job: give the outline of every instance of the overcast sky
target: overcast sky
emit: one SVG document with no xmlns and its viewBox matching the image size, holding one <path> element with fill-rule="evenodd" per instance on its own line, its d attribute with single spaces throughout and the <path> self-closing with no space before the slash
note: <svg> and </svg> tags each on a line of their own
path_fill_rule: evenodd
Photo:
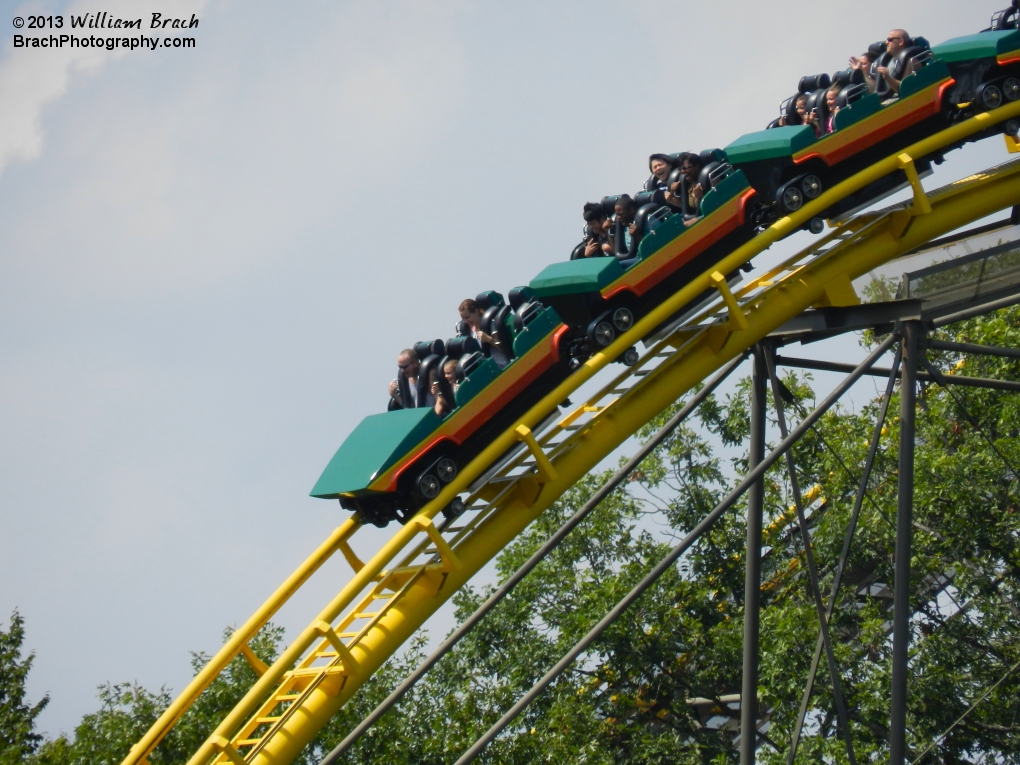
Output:
<svg viewBox="0 0 1020 765">
<path fill-rule="evenodd" d="M 526 283 L 548 262 L 566 258 L 580 236 L 582 202 L 638 188 L 647 175 L 647 154 L 722 146 L 770 121 L 801 75 L 838 69 L 895 25 L 938 41 L 981 29 L 1004 0 L 898 0 L 874 6 L 811 0 L 704 2 L 433 2 L 406 0 L 280 3 L 261 0 L 42 0 L 25 3 L 0 0 L 0 325 L 0 620 L 20 609 L 36 656 L 30 696 L 52 695 L 40 727 L 51 734 L 70 730 L 95 704 L 95 686 L 114 680 L 180 689 L 189 677 L 188 650 L 215 651 L 224 626 L 240 624 L 345 515 L 337 504 L 308 498 L 308 491 L 341 441 L 363 416 L 381 410 L 398 351 L 415 340 L 450 336 L 461 298 Z M 13 16 L 101 13 L 126 18 L 197 15 L 196 48 L 124 51 L 13 49 Z M 304 625 L 349 574 L 341 568 L 279 617 L 292 632 Z M 940 173 L 1003 161 L 1001 140 Z"/>
</svg>

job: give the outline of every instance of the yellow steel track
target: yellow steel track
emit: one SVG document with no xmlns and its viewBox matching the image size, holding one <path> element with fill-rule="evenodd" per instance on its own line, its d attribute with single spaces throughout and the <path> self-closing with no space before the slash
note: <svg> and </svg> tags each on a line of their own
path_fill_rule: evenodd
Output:
<svg viewBox="0 0 1020 765">
<path fill-rule="evenodd" d="M 366 563 L 357 557 L 350 543 L 360 527 L 356 516 L 340 526 L 223 647 L 129 754 L 122 765 L 139 765 L 232 658 L 243 654 L 261 677 L 190 760 L 189 765 L 221 763 L 272 765 L 291 762 L 356 690 L 452 595 L 554 501 L 649 420 L 710 374 L 790 319 L 813 306 L 857 303 L 851 281 L 885 262 L 975 220 L 1020 203 L 1020 159 L 925 195 L 912 161 L 1020 114 L 1020 101 L 967 120 L 862 171 L 774 225 L 684 287 L 550 393 L 470 463 L 419 515 L 402 528 Z M 723 277 L 843 197 L 901 168 L 915 187 L 913 202 L 851 219 L 771 271 L 731 293 Z M 307 578 L 338 550 L 355 570 L 351 580 L 270 668 L 260 663 L 246 643 Z M 544 432 L 532 432 L 574 390 L 707 289 L 715 289 L 720 299 L 649 349 L 637 363 Z M 444 528 L 432 522 L 441 509 L 472 486 L 466 515 Z M 522 443 L 526 448 L 497 471 L 490 469 L 509 449 Z"/>
</svg>

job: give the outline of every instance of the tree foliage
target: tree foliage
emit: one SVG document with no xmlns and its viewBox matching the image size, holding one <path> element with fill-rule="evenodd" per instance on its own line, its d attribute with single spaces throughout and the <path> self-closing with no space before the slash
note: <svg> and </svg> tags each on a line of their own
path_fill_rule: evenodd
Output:
<svg viewBox="0 0 1020 765">
<path fill-rule="evenodd" d="M 1017 510 L 1020 461 L 1020 403 L 1014 393 L 925 384 L 917 415 L 908 746 L 922 763 L 1020 762 L 1020 668 L 1020 605 L 1020 514 Z M 346 762 L 427 765 L 453 762 L 732 489 L 746 468 L 750 385 L 744 379 L 726 396 L 712 396 L 648 458 L 624 488 L 617 490 L 347 754 Z M 738 710 L 727 698 L 740 693 L 747 504 L 738 503 L 480 756 L 479 762 L 506 765 L 547 762 L 592 764 L 735 763 Z M 887 759 L 893 576 L 899 430 L 897 393 L 891 403 L 830 626 L 859 761 Z M 780 462 L 766 474 L 759 703 L 763 720 L 760 762 L 784 761 L 820 628 L 805 564 L 804 543 L 785 466 Z M 880 403 L 877 399 L 853 410 L 839 407 L 823 417 L 792 451 L 800 486 L 808 492 L 808 540 L 819 566 L 824 596 L 830 591 Z M 72 735 L 39 745 L 31 725 L 46 699 L 32 707 L 6 689 L 21 731 L 17 756 L 44 764 L 117 763 L 170 701 L 169 693 L 121 683 L 100 689 L 100 710 L 85 717 Z M 183 763 L 254 681 L 254 671 L 239 657 L 208 690 L 149 759 L 155 765 Z M 301 761 L 312 764 L 337 743 L 424 657 L 424 635 L 377 673 L 323 730 Z M 828 672 L 821 662 L 797 762 L 846 762 Z M 504 580 L 608 478 L 592 474 L 577 484 L 497 557 L 497 574 Z M 940 331 L 943 339 L 1020 348 L 1020 310 L 1007 310 Z M 941 374 L 1020 380 L 1020 360 L 930 351 L 928 356 Z M 812 378 L 789 374 L 783 377 L 785 407 L 791 429 L 815 404 Z M 4 688 L 23 682 L 32 658 L 20 661 L 21 625 L 17 618 L 4 641 Z M 251 646 L 268 663 L 279 653 L 282 633 L 268 626 Z M 454 597 L 458 619 L 465 619 L 491 590 L 467 587 Z M 681 402 L 644 428 L 646 439 L 675 412 Z M 779 440 L 774 417 L 768 435 Z M 194 656 L 196 672 L 207 657 Z"/>
<path fill-rule="evenodd" d="M 22 659 L 22 648 L 25 636 L 23 617 L 15 610 L 10 618 L 8 631 L 0 630 L 0 765 L 21 762 L 35 752 L 42 740 L 42 736 L 35 731 L 35 720 L 50 700 L 45 696 L 33 706 L 26 699 L 26 681 L 33 662 L 34 653 Z"/>
</svg>

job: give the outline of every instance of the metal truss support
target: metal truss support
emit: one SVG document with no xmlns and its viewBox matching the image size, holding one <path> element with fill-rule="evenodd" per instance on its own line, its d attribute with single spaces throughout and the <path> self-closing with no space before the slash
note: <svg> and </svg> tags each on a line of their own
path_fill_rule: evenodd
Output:
<svg viewBox="0 0 1020 765">
<path fill-rule="evenodd" d="M 880 441 L 899 370 L 902 352 L 900 349 L 897 353 L 889 374 L 887 384 L 878 415 L 845 535 L 840 557 L 835 572 L 826 610 L 826 620 L 830 619 L 834 611 L 839 589 L 848 560 L 874 463 L 880 445 Z M 794 763 L 816 676 L 824 646 L 824 636 L 819 634 L 804 690 L 787 757 L 788 765 Z"/>
<path fill-rule="evenodd" d="M 833 690 L 839 724 L 843 736 L 850 765 L 856 765 L 856 760 L 849 723 L 846 704 L 843 693 L 841 676 L 832 647 L 828 622 L 829 614 L 823 602 L 817 565 L 811 545 L 811 538 L 792 452 L 788 451 L 785 456 L 789 478 L 800 528 L 809 578 L 810 589 L 814 600 L 820 627 L 820 635 L 824 647 Z M 788 429 L 784 410 L 782 385 L 775 371 L 774 356 L 774 349 L 769 345 L 766 360 L 770 377 L 780 433 L 783 438 L 788 437 Z"/>
<path fill-rule="evenodd" d="M 906 760 L 906 714 L 908 690 L 908 655 L 910 636 L 910 587 L 913 493 L 917 369 L 921 362 L 923 329 L 920 322 L 913 321 L 904 323 L 902 344 L 903 362 L 900 392 L 900 422 L 894 589 L 892 670 L 890 716 L 890 765 L 903 765 Z"/>
<path fill-rule="evenodd" d="M 954 386 L 973 387 L 1014 392 L 1020 392 L 1020 382 L 1008 380 L 969 377 L 957 375 L 934 375 L 929 372 L 917 371 L 915 375 L 915 380 L 925 382 L 937 382 L 946 386 Z M 777 356 L 776 361 L 778 365 L 796 368 L 843 373 L 848 373 L 853 369 L 853 365 L 849 364 L 821 360 L 782 356 Z M 885 368 L 870 369 L 867 375 L 883 377 L 891 371 Z"/>
<path fill-rule="evenodd" d="M 495 723 L 456 761 L 455 765 L 467 765 L 526 708 L 591 646 L 624 612 L 689 550 L 748 490 L 758 480 L 853 386 L 895 342 L 895 336 L 889 336 L 846 378 L 771 452 L 680 542 L 577 643 L 515 704 Z"/>
<path fill-rule="evenodd" d="M 741 765 L 753 765 L 756 759 L 758 706 L 758 686 L 760 647 L 760 607 L 762 530 L 764 506 L 764 475 L 749 488 L 746 515 L 746 546 L 742 685 L 740 707 L 740 759 Z M 753 470 L 764 459 L 765 449 L 768 372 L 764 348 L 759 344 L 754 347 L 751 383 L 751 402 L 748 470 Z"/>
</svg>

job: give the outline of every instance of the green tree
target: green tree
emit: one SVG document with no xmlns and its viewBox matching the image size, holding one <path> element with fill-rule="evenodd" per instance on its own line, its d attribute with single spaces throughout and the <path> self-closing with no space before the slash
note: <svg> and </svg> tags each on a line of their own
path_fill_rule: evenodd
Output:
<svg viewBox="0 0 1020 765">
<path fill-rule="evenodd" d="M 10 617 L 9 628 L 6 632 L 0 630 L 0 765 L 19 763 L 35 752 L 42 741 L 42 736 L 35 731 L 35 720 L 48 703 L 49 699 L 46 695 L 33 706 L 26 701 L 26 680 L 34 659 L 34 653 L 22 658 L 22 648 L 25 636 L 23 617 L 15 610 Z"/>
<path fill-rule="evenodd" d="M 135 742 L 139 740 L 172 701 L 172 693 L 165 687 L 154 693 L 135 683 L 102 685 L 98 692 L 100 706 L 97 711 L 85 715 L 70 737 L 62 736 L 41 746 L 35 760 L 36 765 L 119 765 Z M 239 701 L 256 680 L 254 671 L 243 657 L 236 657 L 213 682 L 148 758 L 151 765 L 184 765 L 221 720 Z M 271 663 L 279 655 L 284 629 L 269 623 L 248 644 L 261 660 Z M 206 654 L 193 653 L 191 663 L 196 674 L 209 659 Z M 233 630 L 224 631 L 224 639 L 229 638 Z"/>
<path fill-rule="evenodd" d="M 908 729 L 911 757 L 925 763 L 1020 762 L 1020 497 L 1020 400 L 1009 392 L 924 385 L 917 418 L 912 642 Z M 745 379 L 727 396 L 708 398 L 694 419 L 678 430 L 483 622 L 351 750 L 346 762 L 439 765 L 456 759 L 736 484 L 746 467 L 750 383 Z M 722 698 L 740 692 L 746 504 L 739 503 L 482 754 L 479 762 L 506 765 L 546 762 L 615 765 L 736 763 L 736 711 Z M 806 571 L 804 543 L 810 544 L 819 566 L 823 593 L 830 590 L 880 402 L 873 401 L 855 411 L 837 408 L 821 419 L 793 450 L 800 486 L 809 492 L 807 539 L 798 526 L 786 467 L 779 463 L 766 474 L 760 708 L 769 723 L 758 758 L 766 764 L 784 762 L 819 629 Z M 888 756 L 888 700 L 891 660 L 890 624 L 897 481 L 898 396 L 894 396 L 830 627 L 859 761 L 880 761 Z M 85 717 L 71 737 L 43 743 L 32 732 L 33 711 L 17 696 L 24 746 L 15 757 L 45 765 L 116 764 L 170 701 L 169 693 L 121 684 L 100 689 L 100 710 Z M 182 765 L 255 680 L 252 669 L 239 657 L 205 693 L 149 759 L 155 765 Z M 336 744 L 423 658 L 423 635 L 375 675 L 326 727 L 300 761 L 312 764 Z M 846 762 L 825 662 L 815 684 L 797 763 Z M 609 477 L 606 472 L 580 481 L 497 557 L 497 574 L 505 579 Z M 940 330 L 942 339 L 1020 348 L 1020 309 L 1011 309 Z M 940 373 L 1020 380 L 1020 360 L 930 352 Z M 782 380 L 791 428 L 814 404 L 810 377 L 787 375 Z M 5 656 L 22 686 L 32 658 L 20 661 L 21 623 L 13 619 Z M 252 644 L 266 663 L 278 656 L 283 633 L 270 625 Z M 458 619 L 466 618 L 490 592 L 469 586 L 454 596 Z M 674 406 L 639 434 L 646 438 L 676 411 Z M 194 655 L 196 672 L 207 657 Z"/>
</svg>

